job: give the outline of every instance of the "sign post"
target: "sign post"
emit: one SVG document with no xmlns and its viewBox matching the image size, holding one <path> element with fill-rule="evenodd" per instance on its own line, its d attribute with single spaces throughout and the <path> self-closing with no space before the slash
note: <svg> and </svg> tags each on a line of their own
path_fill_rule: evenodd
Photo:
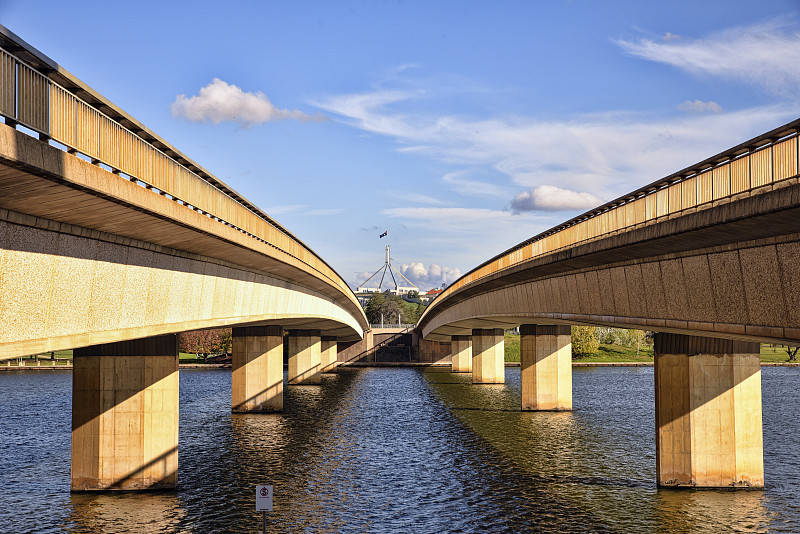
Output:
<svg viewBox="0 0 800 534">
<path fill-rule="evenodd" d="M 256 511 L 260 511 L 263 512 L 263 534 L 267 534 L 267 512 L 271 512 L 273 509 L 273 486 L 269 485 L 256 485 Z"/>
</svg>

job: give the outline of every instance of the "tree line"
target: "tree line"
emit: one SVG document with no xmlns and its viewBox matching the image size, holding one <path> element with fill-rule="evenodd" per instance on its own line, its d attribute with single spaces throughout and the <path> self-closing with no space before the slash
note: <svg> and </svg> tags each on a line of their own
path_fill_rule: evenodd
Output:
<svg viewBox="0 0 800 534">
<path fill-rule="evenodd" d="M 393 295 L 387 292 L 382 293 L 373 293 L 364 308 L 365 313 L 370 324 L 411 324 L 416 324 L 423 312 L 426 306 L 417 301 L 410 302 L 397 295 Z M 410 291 L 407 296 L 411 300 L 418 299 L 420 295 L 415 291 Z"/>
<path fill-rule="evenodd" d="M 572 352 L 577 357 L 589 356 L 597 353 L 601 344 L 609 344 L 620 345 L 631 348 L 635 348 L 638 354 L 639 350 L 646 345 L 650 347 L 653 343 L 653 332 L 631 329 L 585 326 L 573 326 L 571 339 L 572 343 Z"/>
<path fill-rule="evenodd" d="M 232 328 L 223 328 L 221 329 L 213 329 L 182 332 L 178 336 L 179 351 L 200 356 L 206 357 L 213 354 L 222 354 L 232 352 Z"/>
</svg>

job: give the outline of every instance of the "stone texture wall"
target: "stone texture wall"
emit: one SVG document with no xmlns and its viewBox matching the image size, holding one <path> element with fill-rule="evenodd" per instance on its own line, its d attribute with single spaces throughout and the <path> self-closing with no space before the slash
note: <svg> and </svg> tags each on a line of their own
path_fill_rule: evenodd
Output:
<svg viewBox="0 0 800 534">
<path fill-rule="evenodd" d="M 330 299 L 295 284 L 218 262 L 141 248 L 124 239 L 119 243 L 98 239 L 88 229 L 86 236 L 67 234 L 0 220 L 0 321 L 4 326 L 0 331 L 0 355 L 10 357 L 202 328 L 260 321 L 280 322 L 281 318 L 326 322 L 360 332 L 359 326 L 348 312 Z"/>
</svg>

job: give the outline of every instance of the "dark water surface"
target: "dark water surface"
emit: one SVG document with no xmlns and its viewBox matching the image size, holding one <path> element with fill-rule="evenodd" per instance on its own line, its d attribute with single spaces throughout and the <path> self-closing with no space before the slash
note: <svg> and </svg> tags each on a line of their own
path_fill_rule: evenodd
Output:
<svg viewBox="0 0 800 534">
<path fill-rule="evenodd" d="M 520 369 L 508 368 L 506 385 L 472 386 L 469 375 L 403 368 L 347 370 L 325 377 L 323 385 L 287 388 L 283 415 L 230 414 L 230 371 L 180 371 L 179 490 L 157 494 L 69 494 L 71 379 L 70 372 L 0 373 L 0 532 L 214 533 L 259 531 L 261 516 L 254 511 L 254 485 L 271 483 L 275 488 L 275 510 L 269 517 L 269 532 L 315 533 L 566 532 L 800 532 L 800 456 L 795 451 L 800 435 L 799 368 L 766 368 L 762 371 L 766 491 L 745 492 L 660 490 L 656 489 L 652 368 L 575 368 L 573 373 L 574 411 L 569 413 L 520 413 Z"/>
</svg>

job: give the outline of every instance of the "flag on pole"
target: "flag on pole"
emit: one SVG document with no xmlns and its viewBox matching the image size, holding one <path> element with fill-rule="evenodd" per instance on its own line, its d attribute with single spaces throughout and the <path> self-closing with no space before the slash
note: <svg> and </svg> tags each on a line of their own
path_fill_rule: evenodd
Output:
<svg viewBox="0 0 800 534">
<path fill-rule="evenodd" d="M 381 234 L 380 234 L 379 238 L 382 238 L 387 236 L 388 235 L 388 231 L 389 230 L 385 231 Z"/>
</svg>

